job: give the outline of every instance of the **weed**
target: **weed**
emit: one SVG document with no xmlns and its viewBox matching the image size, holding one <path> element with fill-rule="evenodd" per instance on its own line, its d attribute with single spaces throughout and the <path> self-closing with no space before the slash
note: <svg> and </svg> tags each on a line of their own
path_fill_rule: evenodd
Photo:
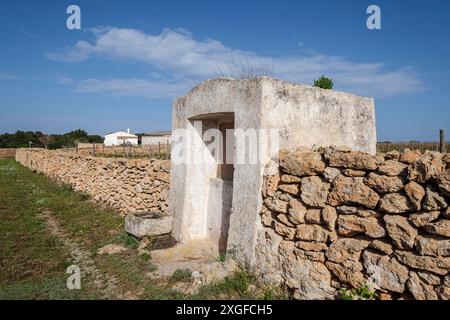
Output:
<svg viewBox="0 0 450 320">
<path fill-rule="evenodd" d="M 379 296 L 376 292 L 372 287 L 371 285 L 367 284 L 358 288 L 346 289 L 348 288 L 341 288 L 339 291 L 339 299 L 344 300 L 377 300 Z"/>
<path fill-rule="evenodd" d="M 169 280 L 169 283 L 182 282 L 188 282 L 191 277 L 192 272 L 188 269 L 178 269 L 176 270 L 175 270 Z"/>
</svg>

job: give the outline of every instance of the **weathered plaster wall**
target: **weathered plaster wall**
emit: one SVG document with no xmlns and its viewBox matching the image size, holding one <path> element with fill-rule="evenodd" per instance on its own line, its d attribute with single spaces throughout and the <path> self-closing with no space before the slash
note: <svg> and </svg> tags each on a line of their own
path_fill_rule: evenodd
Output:
<svg viewBox="0 0 450 320">
<path fill-rule="evenodd" d="M 345 287 L 358 288 L 372 282 L 383 299 L 411 298 L 418 299 L 450 299 L 450 173 L 450 155 L 433 152 L 422 154 L 418 151 L 392 152 L 375 156 L 346 149 L 318 148 L 315 152 L 302 147 L 293 152 L 282 151 L 279 165 L 272 161 L 265 169 L 266 174 L 262 190 L 264 205 L 261 210 L 259 234 L 256 249 L 256 261 L 252 267 L 265 281 L 287 286 L 296 299 L 330 299 L 335 297 L 339 289 Z"/>
<path fill-rule="evenodd" d="M 262 127 L 279 128 L 280 132 L 280 146 L 291 150 L 299 146 L 304 146 L 308 147 L 336 145 L 349 147 L 356 151 L 359 151 L 376 154 L 376 138 L 375 111 L 373 98 L 361 97 L 348 93 L 324 89 L 266 78 L 262 82 Z"/>
<path fill-rule="evenodd" d="M 62 151 L 54 151 L 39 149 L 17 149 L 16 160 L 25 166 L 37 172 L 42 173 L 60 182 L 71 185 L 76 190 L 91 195 L 95 201 L 106 203 L 124 214 L 140 211 L 157 211 L 168 214 L 168 200 L 170 173 L 170 160 L 139 160 L 100 158 L 73 154 Z"/>
<path fill-rule="evenodd" d="M 202 141 L 202 137 L 195 131 L 194 124 L 191 120 L 207 114 L 221 114 L 233 112 L 235 128 L 260 128 L 260 116 L 257 111 L 261 100 L 260 94 L 261 90 L 260 80 L 242 82 L 228 79 L 218 79 L 204 82 L 185 96 L 174 102 L 173 113 L 172 133 L 176 140 L 176 129 L 187 129 L 194 138 L 195 144 L 192 149 L 193 154 L 205 154 L 208 158 L 208 151 Z M 213 163 L 198 163 L 176 164 L 172 162 L 171 171 L 170 212 L 174 216 L 173 235 L 177 240 L 184 242 L 194 239 L 209 239 L 208 230 L 208 220 L 217 218 L 208 215 L 207 205 L 210 195 L 210 178 L 215 176 L 217 169 L 217 165 Z M 235 165 L 233 189 L 233 212 L 230 218 L 230 228 L 228 234 L 228 249 L 235 252 L 244 262 L 252 258 L 248 256 L 249 250 L 254 244 L 256 232 L 253 228 L 258 215 L 257 208 L 261 206 L 259 197 L 253 196 L 260 193 L 262 174 L 261 164 Z M 177 144 L 174 140 L 172 147 Z"/>
</svg>

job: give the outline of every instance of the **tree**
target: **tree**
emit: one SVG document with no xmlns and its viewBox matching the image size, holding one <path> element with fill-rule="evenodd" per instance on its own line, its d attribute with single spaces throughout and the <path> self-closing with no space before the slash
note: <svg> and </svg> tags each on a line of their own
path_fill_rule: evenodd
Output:
<svg viewBox="0 0 450 320">
<path fill-rule="evenodd" d="M 320 78 L 314 81 L 314 87 L 318 87 L 324 89 L 332 89 L 333 87 L 333 80 L 330 78 L 328 78 L 323 75 Z"/>
<path fill-rule="evenodd" d="M 39 136 L 39 141 L 44 147 L 44 148 L 48 149 L 50 144 L 54 141 L 54 137 L 50 135 L 45 134 L 40 137 Z"/>
</svg>

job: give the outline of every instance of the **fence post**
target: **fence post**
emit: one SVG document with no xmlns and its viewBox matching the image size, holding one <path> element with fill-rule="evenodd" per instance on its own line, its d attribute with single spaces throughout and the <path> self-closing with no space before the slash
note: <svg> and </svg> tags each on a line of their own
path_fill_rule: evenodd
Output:
<svg viewBox="0 0 450 320">
<path fill-rule="evenodd" d="M 170 158 L 169 154 L 170 156 L 170 147 L 169 140 L 167 140 L 166 147 L 166 159 L 169 159 Z"/>
<path fill-rule="evenodd" d="M 158 142 L 158 155 L 160 159 L 162 159 L 161 154 L 161 142 Z"/>
<path fill-rule="evenodd" d="M 443 129 L 441 129 L 440 132 L 440 141 L 439 150 L 441 153 L 445 153 L 447 152 L 446 147 L 445 137 L 445 133 Z"/>
<path fill-rule="evenodd" d="M 95 157 L 96 155 L 96 145 L 94 141 L 92 145 L 93 149 L 92 155 Z"/>
</svg>

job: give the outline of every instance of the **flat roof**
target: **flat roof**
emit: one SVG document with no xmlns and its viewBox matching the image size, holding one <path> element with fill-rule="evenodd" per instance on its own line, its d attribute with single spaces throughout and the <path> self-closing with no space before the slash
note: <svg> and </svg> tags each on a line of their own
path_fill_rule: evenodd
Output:
<svg viewBox="0 0 450 320">
<path fill-rule="evenodd" d="M 154 131 L 156 132 L 145 133 L 144 136 L 160 136 L 171 135 L 171 131 Z"/>
</svg>

